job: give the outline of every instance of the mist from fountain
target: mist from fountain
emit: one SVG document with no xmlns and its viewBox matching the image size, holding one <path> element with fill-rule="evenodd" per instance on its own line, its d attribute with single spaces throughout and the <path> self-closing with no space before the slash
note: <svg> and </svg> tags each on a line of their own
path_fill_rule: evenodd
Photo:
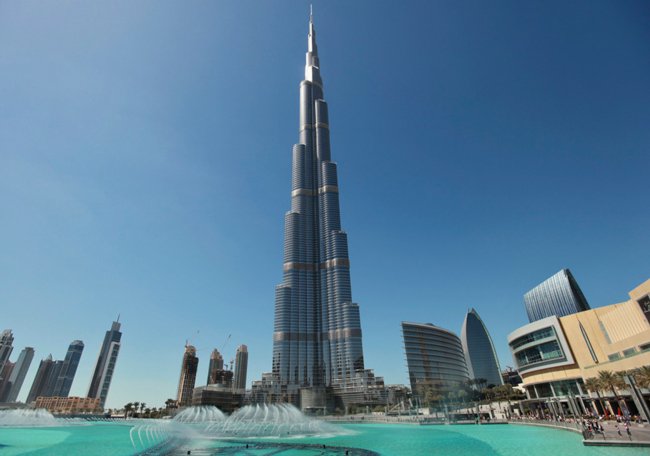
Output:
<svg viewBox="0 0 650 456">
<path fill-rule="evenodd" d="M 57 426 L 61 424 L 57 420 L 51 413 L 44 409 L 12 409 L 10 410 L 0 410 L 0 426 L 25 427 Z"/>
<path fill-rule="evenodd" d="M 188 423 L 208 423 L 225 421 L 226 417 L 223 412 L 214 406 L 193 406 L 185 409 L 176 415 L 173 420 L 177 422 Z"/>
<path fill-rule="evenodd" d="M 134 448 L 143 449 L 173 441 L 205 439 L 256 438 L 281 437 L 285 438 L 321 435 L 332 435 L 344 433 L 343 429 L 329 423 L 306 416 L 291 404 L 275 404 L 271 405 L 251 405 L 243 407 L 227 417 L 215 406 L 199 406 L 189 407 L 180 412 L 173 420 L 151 420 L 147 423 L 138 424 L 131 429 L 130 435 Z"/>
</svg>

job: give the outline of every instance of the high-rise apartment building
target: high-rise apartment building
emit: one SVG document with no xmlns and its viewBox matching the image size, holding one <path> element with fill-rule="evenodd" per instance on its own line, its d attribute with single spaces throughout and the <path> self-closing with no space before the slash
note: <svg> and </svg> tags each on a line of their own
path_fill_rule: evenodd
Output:
<svg viewBox="0 0 650 456">
<path fill-rule="evenodd" d="M 492 340 L 486 327 L 475 309 L 471 308 L 467 313 L 461 329 L 461 341 L 470 377 L 473 379 L 484 379 L 487 385 L 503 385 L 503 380 L 501 374 L 498 360 Z"/>
<path fill-rule="evenodd" d="M 10 377 L 14 368 L 14 363 L 8 360 L 4 364 L 0 372 L 0 402 L 4 402 L 6 397 L 8 394 L 11 387 L 9 380 Z"/>
<path fill-rule="evenodd" d="M 240 345 L 236 351 L 235 364 L 234 376 L 233 383 L 233 388 L 237 390 L 246 390 L 246 380 L 247 372 L 248 356 L 247 345 Z"/>
<path fill-rule="evenodd" d="M 524 300 L 529 320 L 531 323 L 550 316 L 555 316 L 560 317 L 591 309 L 585 297 L 569 269 L 563 269 L 528 292 L 524 296 Z"/>
<path fill-rule="evenodd" d="M 26 403 L 32 403 L 38 396 L 44 396 L 47 389 L 48 380 L 54 363 L 53 359 L 51 354 L 41 361 L 27 398 Z"/>
<path fill-rule="evenodd" d="M 208 372 L 207 385 L 219 383 L 217 380 L 218 372 L 223 371 L 223 357 L 216 348 L 212 352 L 210 358 Z"/>
<path fill-rule="evenodd" d="M 102 408 L 104 407 L 114 373 L 116 363 L 121 343 L 121 338 L 122 334 L 120 331 L 121 325 L 118 320 L 113 322 L 110 330 L 106 332 L 104 340 L 100 350 L 88 392 L 87 397 L 94 398 L 100 398 L 100 403 Z"/>
<path fill-rule="evenodd" d="M 14 338 L 11 329 L 4 329 L 0 335 L 0 376 L 1 374 L 5 363 L 9 361 L 10 356 L 13 350 L 13 344 Z"/>
<path fill-rule="evenodd" d="M 61 370 L 55 384 L 52 396 L 63 397 L 68 397 L 78 366 L 84 347 L 83 341 L 78 340 L 74 340 L 69 346 L 68 350 L 62 364 Z"/>
<path fill-rule="evenodd" d="M 364 363 L 359 308 L 352 298 L 350 279 L 350 261 L 348 256 L 347 235 L 341 228 L 337 166 L 331 159 L 330 153 L 328 108 L 325 100 L 313 21 L 310 17 L 304 81 L 300 82 L 299 142 L 293 146 L 292 163 L 291 209 L 285 216 L 284 271 L 282 284 L 276 287 L 272 372 L 276 383 L 289 393 L 312 387 L 344 387 L 354 381 L 364 370 Z"/>
<path fill-rule="evenodd" d="M 192 405 L 192 396 L 195 385 L 196 375 L 198 368 L 199 359 L 196 355 L 196 349 L 194 346 L 186 344 L 182 362 L 180 375 L 177 394 L 177 400 L 178 406 L 188 406 Z"/>
<path fill-rule="evenodd" d="M 410 382 L 413 393 L 424 400 L 428 395 L 439 396 L 458 389 L 459 385 L 470 379 L 460 339 L 452 332 L 429 323 L 422 323 L 402 322 L 402 332 Z"/>
<path fill-rule="evenodd" d="M 24 381 L 25 377 L 30 366 L 34 355 L 34 349 L 31 347 L 26 347 L 21 352 L 14 366 L 8 381 L 6 393 L 8 395 L 2 399 L 2 402 L 16 402 Z"/>
</svg>

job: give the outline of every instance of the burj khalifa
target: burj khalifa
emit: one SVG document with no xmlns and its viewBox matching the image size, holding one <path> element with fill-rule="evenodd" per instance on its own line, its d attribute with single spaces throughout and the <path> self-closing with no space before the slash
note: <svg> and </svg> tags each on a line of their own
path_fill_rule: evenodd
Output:
<svg viewBox="0 0 650 456">
<path fill-rule="evenodd" d="M 283 281 L 276 287 L 272 374 L 275 382 L 290 388 L 333 387 L 346 387 L 356 375 L 364 371 L 364 363 L 359 308 L 352 300 L 347 235 L 341 228 L 337 164 L 330 159 L 330 129 L 327 104 L 325 100 L 313 20 L 310 16 L 304 80 L 300 84 L 299 142 L 292 149 L 292 173 L 291 210 L 285 214 Z"/>
</svg>

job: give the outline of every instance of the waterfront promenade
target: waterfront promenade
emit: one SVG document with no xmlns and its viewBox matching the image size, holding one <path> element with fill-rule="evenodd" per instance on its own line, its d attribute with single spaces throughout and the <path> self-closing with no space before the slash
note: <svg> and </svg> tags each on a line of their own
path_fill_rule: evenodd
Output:
<svg viewBox="0 0 650 456">
<path fill-rule="evenodd" d="M 320 418 L 330 422 L 361 424 L 399 424 L 422 425 L 445 425 L 449 424 L 470 425 L 490 425 L 507 424 L 550 427 L 573 432 L 583 435 L 583 445 L 588 446 L 637 446 L 650 447 L 650 424 L 644 424 L 630 423 L 630 435 L 627 434 L 624 424 L 612 420 L 598 421 L 603 428 L 604 432 L 584 432 L 583 424 L 573 421 L 536 420 L 530 419 L 495 420 L 483 420 L 478 423 L 472 420 L 460 420 L 452 422 L 445 421 L 442 417 L 438 418 L 433 416 L 413 415 L 388 416 L 377 414 L 358 414 L 342 416 L 328 416 Z"/>
</svg>

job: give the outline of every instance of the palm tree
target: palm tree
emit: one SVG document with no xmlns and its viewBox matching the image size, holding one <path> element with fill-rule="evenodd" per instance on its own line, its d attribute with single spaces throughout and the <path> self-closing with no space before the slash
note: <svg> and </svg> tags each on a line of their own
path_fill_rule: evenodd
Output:
<svg viewBox="0 0 650 456">
<path fill-rule="evenodd" d="M 604 414 L 605 407 L 601 397 L 600 393 L 602 386 L 598 378 L 593 377 L 585 380 L 584 383 L 585 387 L 591 392 L 595 392 L 597 396 L 600 406 Z"/>
<path fill-rule="evenodd" d="M 622 377 L 619 373 L 610 371 L 598 371 L 598 380 L 604 390 L 609 389 L 613 394 L 617 402 L 619 407 L 621 406 L 621 401 L 620 397 L 615 389 L 623 389 L 627 386 Z M 626 410 L 628 409 L 623 401 L 623 409 Z"/>
<path fill-rule="evenodd" d="M 142 402 L 140 405 L 140 413 L 142 414 L 143 411 L 146 407 L 146 403 Z"/>
<path fill-rule="evenodd" d="M 125 418 L 128 418 L 129 414 L 129 413 L 133 408 L 133 403 L 129 402 L 124 407 L 125 414 Z"/>
<path fill-rule="evenodd" d="M 635 381 L 639 388 L 650 388 L 650 366 L 644 366 L 634 371 L 633 376 Z"/>
</svg>

